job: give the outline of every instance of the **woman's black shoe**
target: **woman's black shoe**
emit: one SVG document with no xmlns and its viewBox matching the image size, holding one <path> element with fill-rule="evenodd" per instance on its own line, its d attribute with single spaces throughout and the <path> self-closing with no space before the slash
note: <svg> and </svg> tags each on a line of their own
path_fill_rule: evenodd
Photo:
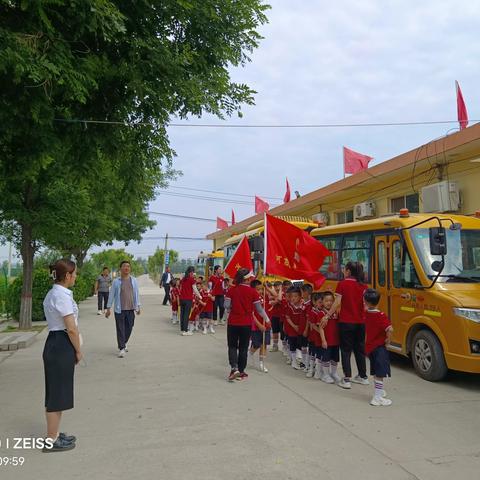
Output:
<svg viewBox="0 0 480 480">
<path fill-rule="evenodd" d="M 75 448 L 75 443 L 73 442 L 69 442 L 59 436 L 53 444 L 51 448 L 48 448 L 48 446 L 45 446 L 42 451 L 45 453 L 54 452 L 58 452 L 71 450 Z"/>
<path fill-rule="evenodd" d="M 73 443 L 71 442 L 76 442 L 76 437 L 73 435 L 67 435 L 66 433 L 62 432 L 59 433 L 59 438 L 60 438 L 67 441 L 68 442 Z"/>
</svg>

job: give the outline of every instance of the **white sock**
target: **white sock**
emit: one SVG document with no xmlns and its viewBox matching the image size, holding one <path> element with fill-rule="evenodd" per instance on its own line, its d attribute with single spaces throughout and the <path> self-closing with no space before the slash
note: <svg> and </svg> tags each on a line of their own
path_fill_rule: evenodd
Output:
<svg viewBox="0 0 480 480">
<path fill-rule="evenodd" d="M 314 369 L 315 365 L 315 361 L 316 359 L 315 355 L 311 355 L 310 358 L 310 362 L 309 367 L 313 369 Z"/>
<path fill-rule="evenodd" d="M 375 378 L 374 381 L 374 389 L 375 387 L 374 394 L 375 398 L 381 398 L 383 394 L 384 385 L 383 383 L 383 379 L 379 379 Z"/>
<path fill-rule="evenodd" d="M 328 362 L 322 362 L 322 370 L 323 374 L 328 375 L 330 375 L 329 366 L 330 368 L 330 363 Z"/>
<path fill-rule="evenodd" d="M 309 356 L 307 351 L 302 350 L 302 360 L 304 364 L 304 365 L 308 366 L 308 364 Z"/>
<path fill-rule="evenodd" d="M 332 375 L 336 374 L 337 372 L 337 362 L 333 361 L 330 361 L 330 371 Z"/>
</svg>

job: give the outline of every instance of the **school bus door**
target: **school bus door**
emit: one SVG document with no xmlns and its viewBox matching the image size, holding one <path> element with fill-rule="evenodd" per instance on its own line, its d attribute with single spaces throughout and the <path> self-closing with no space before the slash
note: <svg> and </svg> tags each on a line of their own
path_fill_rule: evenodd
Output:
<svg viewBox="0 0 480 480">
<path fill-rule="evenodd" d="M 404 351 L 403 339 L 405 338 L 405 331 L 414 310 L 412 306 L 412 299 L 416 297 L 414 286 L 419 283 L 411 258 L 407 251 L 403 251 L 403 244 L 397 234 L 385 236 L 377 236 L 375 240 L 376 257 L 375 280 L 375 288 L 382 294 L 379 308 L 389 316 L 394 330 L 391 345 L 392 350 L 399 351 Z"/>
</svg>

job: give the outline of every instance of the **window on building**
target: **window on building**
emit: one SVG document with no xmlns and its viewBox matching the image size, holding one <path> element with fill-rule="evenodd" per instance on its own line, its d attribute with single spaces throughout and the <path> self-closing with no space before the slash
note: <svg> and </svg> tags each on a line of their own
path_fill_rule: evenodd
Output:
<svg viewBox="0 0 480 480">
<path fill-rule="evenodd" d="M 391 199 L 391 211 L 398 213 L 401 209 L 406 208 L 411 212 L 415 213 L 419 213 L 419 193 L 414 193 L 416 194 L 412 194 L 394 198 Z"/>
<path fill-rule="evenodd" d="M 339 224 L 343 224 L 353 222 L 354 218 L 353 214 L 353 210 L 347 210 L 349 211 L 340 212 L 336 213 L 336 223 Z"/>
</svg>

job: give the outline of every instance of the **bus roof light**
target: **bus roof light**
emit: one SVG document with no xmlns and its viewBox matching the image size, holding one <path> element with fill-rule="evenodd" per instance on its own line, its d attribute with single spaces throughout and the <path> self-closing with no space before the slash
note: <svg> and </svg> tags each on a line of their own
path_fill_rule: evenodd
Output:
<svg viewBox="0 0 480 480">
<path fill-rule="evenodd" d="M 399 214 L 400 218 L 408 218 L 409 216 L 409 210 L 406 208 L 402 208 L 401 210 L 400 208 Z"/>
</svg>

